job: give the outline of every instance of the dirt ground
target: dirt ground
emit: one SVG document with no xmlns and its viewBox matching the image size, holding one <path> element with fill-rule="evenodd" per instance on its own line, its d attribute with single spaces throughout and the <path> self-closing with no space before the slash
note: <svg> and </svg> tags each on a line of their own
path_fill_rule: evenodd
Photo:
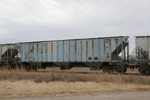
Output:
<svg viewBox="0 0 150 100">
<path fill-rule="evenodd" d="M 27 81 L 28 80 L 24 81 L 17 81 L 13 82 L 7 81 L 0 81 L 0 99 L 17 98 L 33 97 L 37 97 L 54 96 L 71 95 L 85 94 L 89 93 L 93 94 L 94 93 L 104 93 L 117 92 L 121 92 L 146 91 L 150 91 L 150 85 L 144 85 L 136 84 L 138 85 L 132 84 L 117 83 L 99 82 L 101 83 L 93 82 L 58 82 L 40 83 L 36 83 L 32 81 Z"/>
<path fill-rule="evenodd" d="M 149 96 L 150 92 L 127 92 L 123 93 L 113 93 L 97 94 L 92 95 L 86 94 L 86 95 L 70 96 L 54 97 L 50 97 L 34 98 L 21 98 L 7 99 L 10 100 L 149 100 L 150 96 L 150 94 Z"/>
</svg>

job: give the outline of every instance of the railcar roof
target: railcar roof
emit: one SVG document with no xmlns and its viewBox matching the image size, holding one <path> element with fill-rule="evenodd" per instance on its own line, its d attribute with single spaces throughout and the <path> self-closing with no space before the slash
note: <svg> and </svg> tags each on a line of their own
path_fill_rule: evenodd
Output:
<svg viewBox="0 0 150 100">
<path fill-rule="evenodd" d="M 149 38 L 150 36 L 150 35 L 146 35 L 148 36 L 134 36 L 137 38 Z"/>
<path fill-rule="evenodd" d="M 101 37 L 89 38 L 85 38 L 71 39 L 64 39 L 60 40 L 62 39 L 58 40 L 51 40 L 39 41 L 35 41 L 23 42 L 9 43 L 0 44 L 1 45 L 11 45 L 16 44 L 19 43 L 17 44 L 22 43 L 31 43 L 44 42 L 50 42 L 63 41 L 67 41 L 78 40 L 82 40 L 93 39 L 97 39 L 110 38 L 121 38 L 125 37 L 129 38 L 129 36 L 113 36 L 111 37 Z"/>
</svg>

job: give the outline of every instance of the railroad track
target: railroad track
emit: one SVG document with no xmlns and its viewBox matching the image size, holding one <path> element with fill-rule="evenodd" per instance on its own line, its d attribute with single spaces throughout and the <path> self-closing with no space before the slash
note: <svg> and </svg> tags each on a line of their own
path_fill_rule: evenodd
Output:
<svg viewBox="0 0 150 100">
<path fill-rule="evenodd" d="M 47 73 L 51 73 L 49 72 L 56 73 L 67 73 L 80 74 L 107 74 L 105 73 L 100 70 L 91 70 L 87 68 L 83 69 L 85 68 L 79 68 L 75 69 L 77 68 L 71 70 L 67 70 L 53 69 L 48 69 L 50 70 L 46 69 L 39 69 L 38 72 Z M 127 73 L 122 74 L 125 75 L 140 75 L 137 70 L 133 71 L 131 71 L 128 69 Z M 108 74 L 120 75 L 120 74 L 113 72 L 115 73 L 110 73 Z"/>
</svg>

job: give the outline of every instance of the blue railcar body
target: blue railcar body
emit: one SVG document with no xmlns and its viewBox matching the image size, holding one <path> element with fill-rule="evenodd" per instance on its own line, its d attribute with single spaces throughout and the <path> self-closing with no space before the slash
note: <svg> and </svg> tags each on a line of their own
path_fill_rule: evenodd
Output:
<svg viewBox="0 0 150 100">
<path fill-rule="evenodd" d="M 14 43 L 13 46 L 15 47 L 10 47 L 17 50 L 22 62 L 31 63 L 29 62 L 36 63 L 40 63 L 55 64 L 59 66 L 61 65 L 64 66 L 70 66 L 70 64 L 74 64 L 77 65 L 75 63 L 81 64 L 82 63 L 87 66 L 100 66 L 104 63 L 111 63 L 116 62 L 116 64 L 119 60 L 118 54 L 123 53 L 122 58 L 126 56 L 128 54 L 124 51 L 127 50 L 124 48 L 128 47 L 128 36 L 118 36 L 116 37 L 106 37 L 92 38 L 78 39 L 62 40 L 48 41 L 44 41 L 26 42 Z M 1 55 L 5 53 L 8 48 L 5 47 L 5 51 L 4 48 L 5 44 L 4 46 L 0 46 L 0 53 Z M 2 57 L 0 57 L 0 60 L 2 60 Z"/>
<path fill-rule="evenodd" d="M 118 48 L 121 44 L 123 47 L 123 43 L 128 43 L 128 37 L 121 36 L 123 37 L 115 37 L 97 38 L 82 39 L 66 40 L 51 41 L 47 41 L 41 42 L 42 41 L 36 42 L 31 42 L 19 43 L 22 51 L 20 52 L 21 54 L 21 61 L 26 62 L 31 62 L 29 61 L 36 62 L 91 62 L 106 61 L 108 62 L 113 60 L 112 58 L 112 54 L 116 49 L 121 49 L 121 51 L 124 50 L 124 47 L 120 48 Z M 119 54 L 121 52 L 118 50 Z"/>
</svg>

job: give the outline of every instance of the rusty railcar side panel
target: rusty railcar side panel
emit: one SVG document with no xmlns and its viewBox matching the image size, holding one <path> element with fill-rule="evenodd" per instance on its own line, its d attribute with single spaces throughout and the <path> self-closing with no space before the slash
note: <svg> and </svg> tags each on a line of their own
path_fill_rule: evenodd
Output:
<svg viewBox="0 0 150 100">
<path fill-rule="evenodd" d="M 21 53 L 21 59 L 23 62 L 27 62 L 31 61 L 36 62 L 102 62 L 106 61 L 109 62 L 113 60 L 117 60 L 117 57 L 122 51 L 124 48 L 122 43 L 127 41 L 125 40 L 129 37 L 106 37 L 104 38 L 94 38 L 80 39 L 64 40 L 52 41 L 48 41 L 40 42 L 42 41 L 33 42 L 17 43 L 20 45 Z M 7 46 L 0 51 L 3 53 L 7 50 Z M 116 56 L 114 56 L 115 54 Z"/>
<path fill-rule="evenodd" d="M 47 49 L 48 51 L 47 46 L 47 42 L 43 42 L 43 62 L 48 62 L 47 57 L 48 59 L 47 55 L 47 51 L 48 53 Z"/>
<path fill-rule="evenodd" d="M 111 43 L 109 38 L 107 38 L 104 40 L 104 44 L 105 48 L 104 46 L 105 53 L 104 51 L 105 55 L 105 61 L 110 61 L 111 59 L 111 50 L 110 52 L 111 46 L 110 48 Z"/>
<path fill-rule="evenodd" d="M 87 53 L 88 57 L 88 62 L 92 62 L 93 60 L 93 53 L 94 55 L 93 50 L 93 46 L 94 48 L 93 44 L 93 40 L 92 39 L 87 41 L 88 45 L 87 43 L 88 49 L 88 55 Z"/>
<path fill-rule="evenodd" d="M 52 42 L 47 42 L 47 58 L 48 62 L 52 62 L 52 54 L 53 56 L 52 51 Z"/>
<path fill-rule="evenodd" d="M 64 51 L 64 42 L 62 41 L 58 41 L 58 62 L 63 62 L 64 60 L 64 53 L 63 55 Z"/>
<path fill-rule="evenodd" d="M 73 40 L 71 41 L 70 42 L 70 61 L 72 62 L 76 62 L 76 42 L 77 41 Z"/>
<path fill-rule="evenodd" d="M 38 62 L 38 43 L 33 43 L 34 47 L 33 56 L 33 62 Z"/>
<path fill-rule="evenodd" d="M 57 52 L 58 47 L 57 46 L 57 42 L 52 42 L 52 60 L 53 62 L 57 62 L 58 61 L 57 58 L 58 53 Z"/>
<path fill-rule="evenodd" d="M 87 46 L 87 41 L 89 40 L 82 40 L 82 48 L 83 46 L 82 51 L 82 60 L 83 62 L 87 62 L 87 51 L 88 53 Z"/>
<path fill-rule="evenodd" d="M 76 62 L 82 62 L 82 40 L 76 40 Z"/>
<path fill-rule="evenodd" d="M 99 48 L 100 46 L 99 51 L 100 54 L 99 55 L 99 61 L 103 61 L 101 62 L 105 61 L 105 57 L 104 48 L 104 39 L 98 39 L 99 41 Z"/>
<path fill-rule="evenodd" d="M 64 55 L 64 61 L 66 62 L 70 62 L 70 49 L 69 51 L 70 47 L 70 41 L 64 41 L 64 53 L 63 51 Z"/>
<path fill-rule="evenodd" d="M 94 51 L 93 49 L 94 56 L 93 60 L 95 61 L 93 62 L 98 62 L 100 57 L 99 54 L 100 56 L 100 51 L 99 53 L 100 49 L 99 45 L 100 47 L 99 42 L 99 41 L 100 40 L 96 39 L 93 41 L 93 45 L 94 49 L 93 47 Z"/>
<path fill-rule="evenodd" d="M 43 44 L 44 43 L 40 42 L 38 44 L 38 50 L 37 48 L 38 52 L 38 62 L 42 62 L 43 60 Z"/>
<path fill-rule="evenodd" d="M 20 44 L 21 48 L 22 48 L 21 61 L 24 62 L 25 62 L 25 44 Z"/>
<path fill-rule="evenodd" d="M 29 61 L 33 61 L 34 53 L 34 43 L 30 43 L 28 49 L 28 59 Z"/>
</svg>

